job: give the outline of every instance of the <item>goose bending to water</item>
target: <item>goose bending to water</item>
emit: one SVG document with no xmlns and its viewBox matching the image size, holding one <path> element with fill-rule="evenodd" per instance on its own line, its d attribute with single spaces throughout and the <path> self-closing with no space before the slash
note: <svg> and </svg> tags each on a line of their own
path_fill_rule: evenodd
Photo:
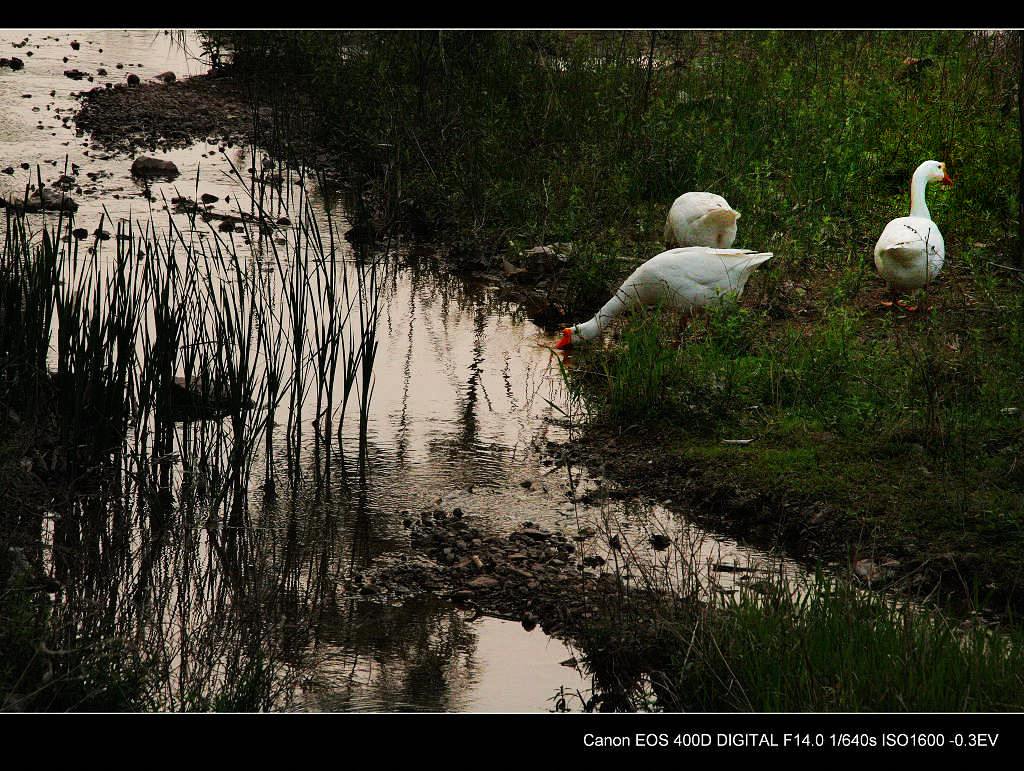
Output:
<svg viewBox="0 0 1024 771">
<path fill-rule="evenodd" d="M 673 249 L 660 253 L 637 268 L 591 320 L 563 330 L 563 337 L 555 346 L 560 349 L 598 337 L 610 321 L 625 310 L 638 305 L 650 305 L 662 302 L 687 311 L 710 304 L 730 292 L 740 295 L 752 271 L 772 257 L 772 253 L 738 249 L 712 248 L 699 246 Z"/>
<path fill-rule="evenodd" d="M 953 184 L 944 164 L 930 159 L 921 164 L 914 172 L 911 183 L 911 206 L 909 216 L 895 219 L 887 224 L 874 248 L 874 259 L 877 270 L 885 281 L 889 292 L 917 290 L 925 286 L 941 271 L 944 261 L 944 240 L 936 224 L 932 221 L 926 202 L 926 189 L 929 182 L 940 182 L 948 187 Z M 917 307 L 901 304 L 907 311 L 914 311 Z M 893 302 L 889 301 L 882 304 L 891 307 Z"/>
<path fill-rule="evenodd" d="M 727 201 L 721 196 L 706 192 L 688 192 L 678 197 L 671 207 L 666 221 L 663 238 L 666 248 L 696 246 L 724 248 L 730 247 L 736 238 L 737 222 L 741 215 L 730 207 Z"/>
</svg>

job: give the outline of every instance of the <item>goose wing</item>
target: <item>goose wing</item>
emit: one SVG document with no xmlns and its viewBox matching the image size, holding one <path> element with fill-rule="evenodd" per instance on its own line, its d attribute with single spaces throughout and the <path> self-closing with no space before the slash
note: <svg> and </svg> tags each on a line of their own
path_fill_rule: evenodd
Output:
<svg viewBox="0 0 1024 771">
<path fill-rule="evenodd" d="M 927 252 L 930 262 L 944 257 L 944 242 L 939 230 L 930 220 L 914 217 L 904 217 L 891 221 L 883 231 L 876 244 L 875 251 L 876 258 L 902 266 L 908 266 L 917 261 L 923 261 Z"/>
<path fill-rule="evenodd" d="M 753 269 L 771 258 L 773 253 L 739 249 L 700 247 L 688 247 L 666 251 L 652 259 L 637 271 L 637 279 L 646 286 L 660 285 L 687 295 L 704 294 L 705 290 L 724 291 L 741 291 L 746 278 Z"/>
</svg>

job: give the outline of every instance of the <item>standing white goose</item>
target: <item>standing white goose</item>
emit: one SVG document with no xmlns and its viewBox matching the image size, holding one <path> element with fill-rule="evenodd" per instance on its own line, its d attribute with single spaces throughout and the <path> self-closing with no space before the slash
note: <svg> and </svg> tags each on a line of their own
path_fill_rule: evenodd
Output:
<svg viewBox="0 0 1024 771">
<path fill-rule="evenodd" d="M 698 246 L 673 249 L 660 253 L 637 268 L 591 320 L 563 330 L 563 336 L 555 348 L 564 349 L 578 342 L 590 341 L 599 336 L 610 321 L 628 308 L 662 302 L 687 311 L 710 304 L 730 292 L 740 295 L 752 271 L 772 257 L 772 253 L 738 249 L 713 248 Z"/>
<path fill-rule="evenodd" d="M 675 247 L 701 246 L 723 248 L 729 248 L 735 240 L 740 213 L 733 210 L 724 198 L 716 194 L 705 192 L 688 192 L 678 197 L 671 207 L 666 221 L 663 238 L 667 249 Z"/>
<path fill-rule="evenodd" d="M 941 271 L 944 261 L 944 240 L 936 224 L 932 221 L 926 202 L 926 189 L 929 182 L 939 182 L 948 186 L 953 184 L 944 164 L 930 159 L 921 164 L 914 172 L 911 183 L 911 207 L 909 216 L 895 219 L 888 223 L 875 245 L 874 256 L 876 268 L 886 283 L 889 292 L 918 290 L 928 284 Z M 913 311 L 917 307 L 901 304 L 906 310 Z M 882 304 L 890 307 L 894 303 L 890 301 Z"/>
</svg>

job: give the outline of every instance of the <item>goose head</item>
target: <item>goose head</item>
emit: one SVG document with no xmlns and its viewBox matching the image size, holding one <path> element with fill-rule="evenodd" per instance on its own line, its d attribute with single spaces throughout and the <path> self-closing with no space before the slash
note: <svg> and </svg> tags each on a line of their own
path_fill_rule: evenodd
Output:
<svg viewBox="0 0 1024 771">
<path fill-rule="evenodd" d="M 932 182 L 939 182 L 946 186 L 952 186 L 953 182 L 947 171 L 945 163 L 933 160 L 928 160 L 919 165 L 912 176 L 910 199 L 911 207 L 910 216 L 931 219 L 925 198 L 926 186 Z"/>
<path fill-rule="evenodd" d="M 947 172 L 946 163 L 933 160 L 928 160 L 921 164 L 915 172 L 915 177 L 922 178 L 927 182 L 939 182 L 945 186 L 953 186 L 953 181 Z"/>
<path fill-rule="evenodd" d="M 599 337 L 605 324 L 610 320 L 611 316 L 603 317 L 599 315 L 590 320 L 562 330 L 562 338 L 556 343 L 555 348 L 559 350 L 570 348 L 577 344 L 589 342 Z"/>
</svg>

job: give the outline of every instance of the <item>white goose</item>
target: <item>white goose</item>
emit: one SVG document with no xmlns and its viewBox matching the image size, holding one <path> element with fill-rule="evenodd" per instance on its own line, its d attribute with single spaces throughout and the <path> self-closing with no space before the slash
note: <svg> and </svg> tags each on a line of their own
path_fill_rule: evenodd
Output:
<svg viewBox="0 0 1024 771">
<path fill-rule="evenodd" d="M 921 164 L 914 172 L 911 183 L 911 207 L 909 216 L 895 219 L 888 223 L 874 247 L 874 259 L 877 270 L 884 280 L 890 293 L 898 291 L 912 291 L 922 288 L 938 275 L 944 263 L 944 241 L 939 229 L 931 219 L 926 202 L 926 189 L 929 182 L 936 181 L 948 186 L 953 184 L 944 164 L 930 159 Z M 900 304 L 908 310 L 913 311 L 915 307 Z M 890 301 L 882 304 L 890 307 L 894 303 Z"/>
<path fill-rule="evenodd" d="M 667 249 L 675 247 L 701 246 L 723 248 L 729 248 L 735 240 L 740 213 L 733 210 L 724 198 L 716 194 L 705 192 L 688 192 L 678 197 L 671 207 L 666 221 L 663 238 Z"/>
<path fill-rule="evenodd" d="M 739 296 L 753 270 L 774 256 L 767 252 L 757 253 L 750 250 L 696 246 L 672 249 L 658 254 L 637 268 L 591 320 L 563 330 L 563 336 L 555 348 L 562 349 L 597 338 L 612 319 L 631 307 L 655 304 L 663 302 L 686 311 L 705 306 L 732 292 Z"/>
</svg>

